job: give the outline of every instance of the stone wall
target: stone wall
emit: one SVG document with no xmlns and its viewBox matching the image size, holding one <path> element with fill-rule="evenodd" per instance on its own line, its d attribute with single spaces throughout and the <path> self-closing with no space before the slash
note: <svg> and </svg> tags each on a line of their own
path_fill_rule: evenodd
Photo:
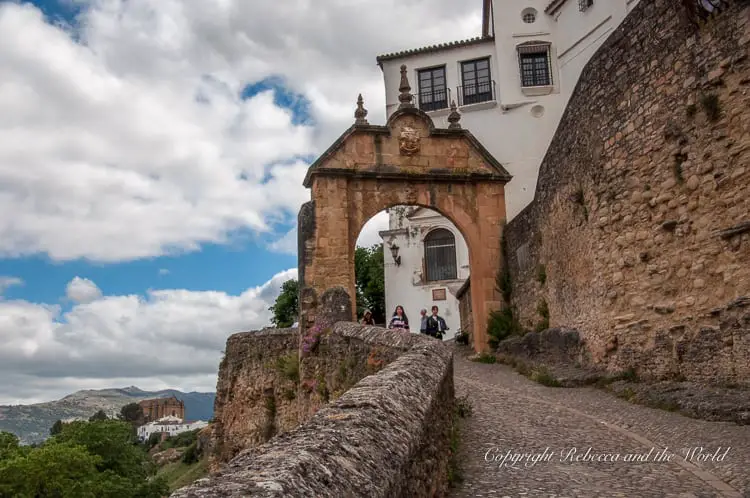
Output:
<svg viewBox="0 0 750 498">
<path fill-rule="evenodd" d="M 369 375 L 318 411 L 304 424 L 259 446 L 241 452 L 218 473 L 173 493 L 174 498 L 190 498 L 224 496 L 301 497 L 318 496 L 353 497 L 440 497 L 446 494 L 449 446 L 454 402 L 452 352 L 441 342 L 424 336 L 347 323 L 337 323 L 328 337 L 329 354 L 356 358 L 361 372 L 383 369 L 373 375 Z M 378 350 L 382 356 L 372 354 Z"/>
<path fill-rule="evenodd" d="M 275 435 L 285 433 L 310 419 L 320 407 L 337 398 L 361 379 L 380 370 L 395 359 L 403 350 L 364 340 L 353 340 L 348 335 L 334 334 L 331 327 L 327 328 L 309 349 L 304 346 L 300 354 L 300 337 L 297 329 L 271 329 L 235 334 L 228 339 L 225 356 L 220 365 L 215 406 L 211 467 L 214 471 L 220 464 L 228 462 L 242 450 L 265 443 Z M 324 293 L 321 299 L 325 316 L 334 316 L 325 305 L 337 302 L 328 298 L 335 293 Z"/>
<path fill-rule="evenodd" d="M 285 360 L 294 363 L 298 357 L 299 335 L 296 329 L 266 329 L 259 331 L 234 334 L 227 341 L 224 357 L 219 368 L 214 411 L 213 435 L 214 441 L 210 464 L 214 469 L 219 463 L 228 461 L 243 449 L 268 441 L 272 436 L 295 428 L 300 422 L 299 411 L 295 400 L 299 382 L 292 373 L 285 374 Z"/>
<path fill-rule="evenodd" d="M 747 300 L 739 299 L 750 294 L 750 81 L 750 11 L 747 2 L 731 1 L 728 8 L 700 25 L 687 14 L 686 3 L 669 0 L 642 0 L 591 60 L 583 73 L 542 165 L 534 202 L 509 224 L 505 233 L 513 287 L 512 302 L 524 327 L 533 328 L 539 321 L 538 304 L 547 303 L 552 327 L 574 327 L 582 333 L 591 362 L 615 371 L 634 366 L 642 376 L 683 377 L 696 381 L 746 383 L 750 381 L 750 332 Z"/>
</svg>

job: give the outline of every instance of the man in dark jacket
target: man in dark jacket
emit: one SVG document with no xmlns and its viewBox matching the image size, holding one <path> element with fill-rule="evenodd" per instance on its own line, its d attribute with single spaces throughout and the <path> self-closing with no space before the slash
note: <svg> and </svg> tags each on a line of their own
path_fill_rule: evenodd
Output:
<svg viewBox="0 0 750 498">
<path fill-rule="evenodd" d="M 438 306 L 432 306 L 432 314 L 427 320 L 426 327 L 426 331 L 427 335 L 434 337 L 438 339 L 442 340 L 445 331 L 449 330 L 444 319 L 438 315 Z"/>
</svg>

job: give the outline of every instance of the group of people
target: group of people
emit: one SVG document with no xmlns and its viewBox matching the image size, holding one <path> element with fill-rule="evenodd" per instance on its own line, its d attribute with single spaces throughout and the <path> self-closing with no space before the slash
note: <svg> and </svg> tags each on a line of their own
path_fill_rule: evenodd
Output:
<svg viewBox="0 0 750 498">
<path fill-rule="evenodd" d="M 449 328 L 443 318 L 438 315 L 438 306 L 432 306 L 431 310 L 432 314 L 428 317 L 426 309 L 422 309 L 420 312 L 421 319 L 420 324 L 420 333 L 442 340 L 445 333 Z M 396 306 L 396 307 L 388 326 L 389 329 L 403 330 L 409 333 L 410 327 L 408 318 L 402 306 Z M 370 311 L 366 310 L 360 323 L 367 325 L 375 325 L 374 320 Z"/>
</svg>

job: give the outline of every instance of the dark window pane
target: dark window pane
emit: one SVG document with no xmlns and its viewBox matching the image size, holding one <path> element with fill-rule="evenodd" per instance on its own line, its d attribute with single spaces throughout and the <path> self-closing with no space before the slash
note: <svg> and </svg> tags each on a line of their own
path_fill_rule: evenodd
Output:
<svg viewBox="0 0 750 498">
<path fill-rule="evenodd" d="M 543 51 L 528 49 L 524 51 L 519 50 L 522 82 L 522 86 L 544 86 L 551 85 L 551 81 L 549 63 L 549 57 L 547 49 Z"/>
<path fill-rule="evenodd" d="M 493 96 L 491 82 L 489 67 L 489 59 L 481 59 L 479 60 L 469 61 L 462 63 L 462 85 L 460 95 L 462 105 L 477 103 L 492 100 Z"/>
<path fill-rule="evenodd" d="M 455 238 L 450 231 L 443 229 L 436 229 L 429 233 L 425 239 L 425 264 L 427 272 L 427 281 L 446 280 L 457 279 L 457 272 Z"/>
<path fill-rule="evenodd" d="M 433 68 L 419 71 L 419 94 L 418 99 L 420 108 L 425 111 L 437 110 L 448 107 L 447 89 L 445 79 L 445 68 Z"/>
</svg>

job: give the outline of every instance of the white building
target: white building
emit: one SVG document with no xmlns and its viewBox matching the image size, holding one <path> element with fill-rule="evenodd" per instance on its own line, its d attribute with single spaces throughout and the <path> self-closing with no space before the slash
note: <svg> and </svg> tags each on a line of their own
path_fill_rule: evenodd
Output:
<svg viewBox="0 0 750 498">
<path fill-rule="evenodd" d="M 436 212 L 425 208 L 409 207 L 397 207 L 389 210 L 389 230 L 378 232 L 384 242 L 384 247 L 387 321 L 398 304 L 403 307 L 409 319 L 411 332 L 420 333 L 420 310 L 424 308 L 429 315 L 432 305 L 438 305 L 439 315 L 444 318 L 449 329 L 443 340 L 452 339 L 460 326 L 458 303 L 455 294 L 469 276 L 468 248 L 458 229 L 448 220 Z"/>
<path fill-rule="evenodd" d="M 432 118 L 436 127 L 447 128 L 451 102 L 455 101 L 461 114 L 461 126 L 476 136 L 490 152 L 514 177 L 505 190 L 508 222 L 533 200 L 540 165 L 586 63 L 606 39 L 619 25 L 639 0 L 483 0 L 482 37 L 378 56 L 377 60 L 383 72 L 386 94 L 386 113 L 388 117 L 397 110 L 401 66 L 405 64 L 416 105 Z M 413 330 L 419 328 L 419 309 L 437 305 L 451 330 L 448 338 L 452 337 L 460 326 L 458 304 L 455 294 L 469 275 L 468 253 L 465 242 L 451 222 L 434 212 L 422 208 L 404 218 L 401 207 L 390 210 L 389 230 L 380 233 L 385 245 L 385 282 L 387 310 L 390 314 L 397 304 L 404 305 Z M 455 236 L 454 257 L 431 255 L 437 251 L 450 251 L 446 247 L 430 249 L 430 234 L 440 234 L 438 227 L 447 230 Z M 389 256 L 389 247 L 397 245 L 400 265 Z M 443 273 L 452 278 L 433 280 L 433 275 Z M 433 265 L 445 265 L 441 270 Z"/>
<path fill-rule="evenodd" d="M 149 439 L 152 434 L 157 433 L 164 433 L 172 437 L 178 434 L 204 428 L 209 424 L 205 421 L 198 421 L 186 423 L 182 420 L 176 417 L 165 417 L 156 421 L 148 423 L 139 427 L 137 432 L 140 439 L 145 441 Z"/>
<path fill-rule="evenodd" d="M 397 108 L 401 65 L 406 64 L 416 105 L 432 117 L 437 127 L 447 127 L 451 101 L 455 101 L 461 114 L 461 126 L 471 131 L 514 177 L 506 187 L 508 221 L 533 200 L 540 165 L 584 66 L 602 43 L 623 20 L 639 0 L 484 0 L 482 37 L 379 56 L 377 60 L 382 69 L 386 91 L 386 112 L 389 117 Z"/>
</svg>

